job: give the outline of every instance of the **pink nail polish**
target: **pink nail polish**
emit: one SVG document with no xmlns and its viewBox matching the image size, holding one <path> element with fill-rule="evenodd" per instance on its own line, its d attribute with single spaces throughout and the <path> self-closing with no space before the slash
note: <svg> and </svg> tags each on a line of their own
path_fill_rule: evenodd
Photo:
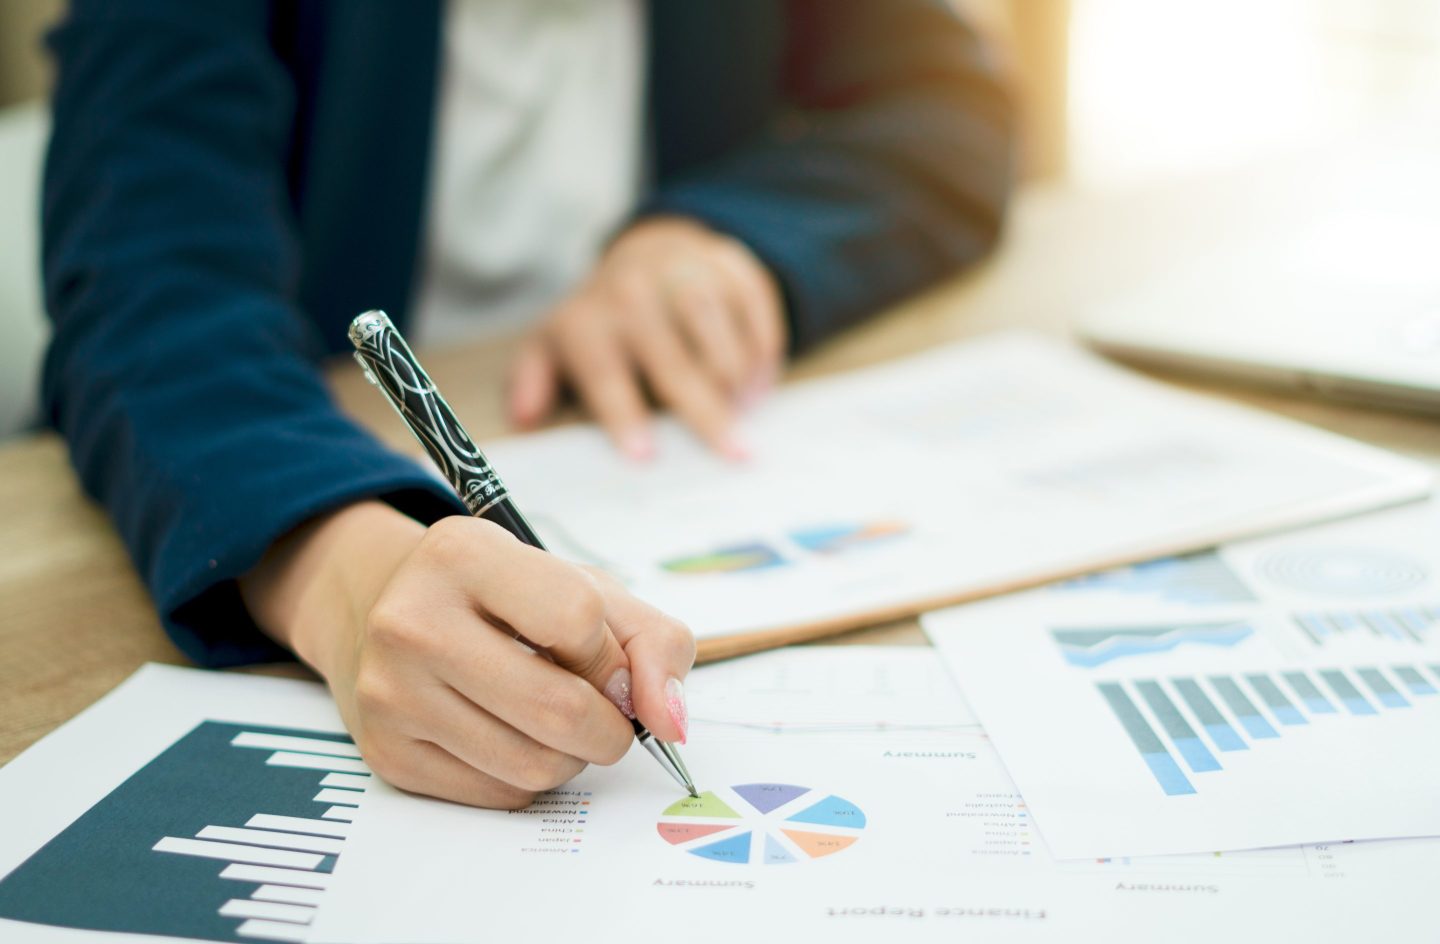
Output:
<svg viewBox="0 0 1440 944">
<path fill-rule="evenodd" d="M 735 433 L 728 433 L 721 441 L 720 448 L 723 455 L 730 460 L 740 462 L 748 461 L 752 456 L 751 450 Z"/>
<path fill-rule="evenodd" d="M 655 450 L 653 441 L 649 433 L 643 430 L 631 430 L 621 435 L 620 444 L 622 450 L 629 458 L 642 461 L 646 461 L 654 457 Z"/>
<path fill-rule="evenodd" d="M 629 719 L 634 719 L 636 715 L 633 702 L 632 679 L 630 671 L 625 666 L 615 670 L 603 690 L 603 694 Z"/>
<path fill-rule="evenodd" d="M 682 683 L 678 679 L 672 678 L 667 681 L 664 689 L 665 703 L 670 717 L 679 731 L 680 735 L 679 741 L 682 745 L 686 743 L 688 734 L 688 715 Z"/>
</svg>

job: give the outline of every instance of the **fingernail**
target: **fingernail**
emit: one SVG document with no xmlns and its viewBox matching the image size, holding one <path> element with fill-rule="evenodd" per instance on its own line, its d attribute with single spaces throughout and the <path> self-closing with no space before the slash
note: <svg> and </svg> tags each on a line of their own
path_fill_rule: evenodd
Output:
<svg viewBox="0 0 1440 944">
<path fill-rule="evenodd" d="M 723 435 L 719 444 L 720 453 L 730 460 L 742 462 L 747 461 L 751 458 L 751 451 L 746 443 L 734 432 L 730 432 Z"/>
<path fill-rule="evenodd" d="M 752 383 L 739 394 L 738 402 L 741 409 L 748 412 L 756 407 L 769 391 L 768 385 L 760 381 Z"/>
<path fill-rule="evenodd" d="M 647 431 L 642 429 L 635 429 L 623 433 L 620 438 L 620 446 L 623 453 L 634 460 L 650 460 L 654 455 L 654 446 L 653 439 Z"/>
<path fill-rule="evenodd" d="M 628 668 L 620 667 L 613 673 L 603 690 L 603 694 L 629 719 L 634 719 L 636 715 L 633 702 L 632 683 L 631 673 Z"/>
<path fill-rule="evenodd" d="M 688 715 L 682 683 L 677 678 L 672 678 L 667 681 L 664 689 L 665 703 L 670 717 L 680 733 L 679 741 L 682 745 L 686 743 L 688 734 Z"/>
</svg>

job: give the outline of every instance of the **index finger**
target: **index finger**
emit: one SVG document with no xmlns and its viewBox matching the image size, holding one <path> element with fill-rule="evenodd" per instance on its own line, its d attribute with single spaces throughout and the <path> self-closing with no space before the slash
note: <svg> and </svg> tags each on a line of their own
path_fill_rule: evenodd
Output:
<svg viewBox="0 0 1440 944">
<path fill-rule="evenodd" d="M 428 552 L 440 557 L 441 568 L 461 576 L 461 588 L 473 608 L 517 632 L 525 641 L 544 650 L 556 665 L 586 680 L 603 693 L 615 672 L 628 666 L 628 659 L 606 623 L 606 601 L 595 578 L 586 571 L 542 550 L 522 543 L 498 526 L 485 520 L 458 516 L 442 520 L 430 528 L 434 538 Z"/>
<path fill-rule="evenodd" d="M 661 310 L 639 308 L 632 310 L 627 340 L 657 398 L 720 454 L 734 460 L 745 459 L 747 454 L 734 429 L 734 416 L 725 396 L 691 355 L 679 333 L 678 327 Z"/>
<path fill-rule="evenodd" d="M 633 459 L 648 459 L 653 456 L 654 446 L 649 427 L 649 413 L 641 390 L 620 341 L 603 323 L 604 319 L 596 317 L 575 317 L 565 329 L 555 331 L 554 342 L 571 383 L 585 404 L 623 452 Z"/>
<path fill-rule="evenodd" d="M 783 296 L 773 274 L 754 255 L 745 245 L 737 240 L 727 239 L 715 256 L 716 263 L 729 275 L 736 309 L 741 312 L 743 321 L 761 362 L 773 370 L 783 360 L 788 341 Z"/>
</svg>

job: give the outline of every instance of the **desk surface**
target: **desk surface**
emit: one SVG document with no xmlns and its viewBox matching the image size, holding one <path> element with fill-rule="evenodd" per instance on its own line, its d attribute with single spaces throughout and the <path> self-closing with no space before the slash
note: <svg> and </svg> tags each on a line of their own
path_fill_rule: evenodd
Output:
<svg viewBox="0 0 1440 944">
<path fill-rule="evenodd" d="M 1321 172 L 1289 166 L 1257 169 L 1163 190 L 1104 195 L 1039 190 L 1020 198 L 1003 251 L 981 270 L 942 286 L 833 341 L 793 366 L 792 379 L 862 366 L 995 329 L 1024 326 L 1063 335 L 1080 300 L 1097 297 L 1153 266 L 1192 253 L 1238 229 L 1314 217 L 1316 188 L 1327 186 Z M 62 441 L 43 433 L 0 447 L 0 764 L 107 692 L 146 661 L 186 664 L 163 634 L 149 601 L 105 516 L 82 496 L 69 467 Z M 1251 391 L 1209 388 L 1214 394 L 1249 402 L 1440 466 L 1440 430 L 1434 420 Z M 498 384 L 514 341 L 504 340 L 423 354 L 425 362 L 478 439 L 504 432 Z M 416 451 L 383 403 L 346 360 L 332 367 L 331 379 L 341 404 L 398 449 Z M 849 633 L 835 642 L 924 644 L 914 620 Z M 294 664 L 247 670 L 304 677 L 306 670 Z"/>
</svg>

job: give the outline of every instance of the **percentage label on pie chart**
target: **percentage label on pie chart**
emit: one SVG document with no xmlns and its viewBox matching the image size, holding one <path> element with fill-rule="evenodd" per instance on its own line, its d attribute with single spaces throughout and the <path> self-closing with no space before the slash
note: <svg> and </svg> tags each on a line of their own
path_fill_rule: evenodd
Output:
<svg viewBox="0 0 1440 944">
<path fill-rule="evenodd" d="M 851 847 L 863 834 L 867 819 L 859 807 L 841 796 L 803 786 L 777 783 L 752 783 L 720 788 L 674 803 L 664 811 L 656 827 L 660 836 L 678 849 L 701 858 L 723 863 L 765 865 L 791 864 L 830 856 Z"/>
</svg>

